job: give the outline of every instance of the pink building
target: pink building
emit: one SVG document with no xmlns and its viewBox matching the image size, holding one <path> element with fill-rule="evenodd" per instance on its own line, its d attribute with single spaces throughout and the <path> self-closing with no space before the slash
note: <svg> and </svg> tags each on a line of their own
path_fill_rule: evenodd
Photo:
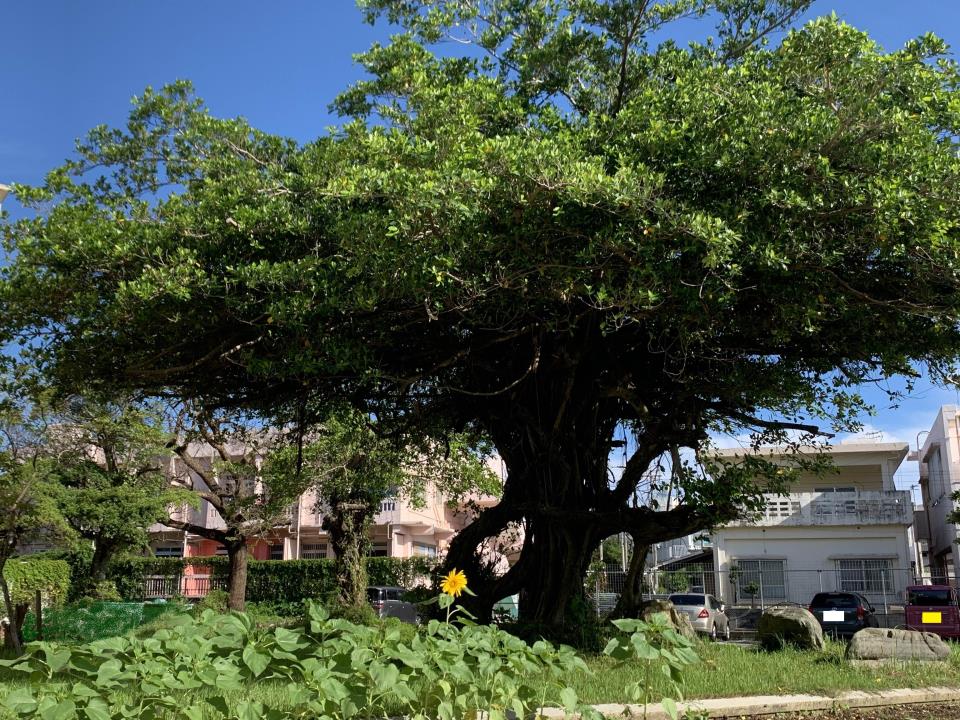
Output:
<svg viewBox="0 0 960 720">
<path fill-rule="evenodd" d="M 420 556 L 432 558 L 442 555 L 452 537 L 472 519 L 475 509 L 497 504 L 497 497 L 479 495 L 460 505 L 451 504 L 437 489 L 428 486 L 422 508 L 405 500 L 390 498 L 383 500 L 374 521 L 370 537 L 370 554 L 375 557 L 390 557 L 405 558 Z M 258 560 L 314 559 L 334 557 L 328 535 L 322 528 L 323 510 L 314 491 L 308 491 L 293 504 L 283 522 L 250 543 L 251 555 Z M 188 532 L 157 523 L 149 528 L 151 549 L 157 557 L 206 557 L 226 554 L 225 549 L 216 542 Z M 196 508 L 180 508 L 172 510 L 171 517 L 205 527 L 220 528 L 225 526 L 217 511 L 205 500 Z M 174 458 L 171 472 L 185 472 Z M 503 470 L 498 460 L 490 464 L 499 473 Z M 197 448 L 197 455 L 205 455 L 203 448 Z M 194 475 L 194 483 L 203 483 Z"/>
</svg>

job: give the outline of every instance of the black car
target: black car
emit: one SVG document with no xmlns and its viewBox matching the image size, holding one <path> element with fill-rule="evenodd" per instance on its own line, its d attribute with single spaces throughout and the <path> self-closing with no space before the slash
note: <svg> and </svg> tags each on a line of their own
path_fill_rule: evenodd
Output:
<svg viewBox="0 0 960 720">
<path fill-rule="evenodd" d="M 853 592 L 823 592 L 815 595 L 808 609 L 817 619 L 826 635 L 837 637 L 850 637 L 860 630 L 869 627 L 879 627 L 874 608 L 864 596 Z"/>
</svg>

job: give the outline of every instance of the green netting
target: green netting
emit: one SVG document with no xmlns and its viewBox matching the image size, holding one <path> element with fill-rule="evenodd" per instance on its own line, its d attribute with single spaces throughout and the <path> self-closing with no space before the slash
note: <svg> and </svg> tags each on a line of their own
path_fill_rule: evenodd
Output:
<svg viewBox="0 0 960 720">
<path fill-rule="evenodd" d="M 171 609 L 171 605 L 156 603 L 97 602 L 86 606 L 75 606 L 58 609 L 45 610 L 43 614 L 43 638 L 47 640 L 82 643 L 113 636 L 123 635 L 145 623 L 150 622 L 165 612 Z M 26 618 L 23 629 L 24 640 L 29 641 L 37 639 L 35 615 L 31 611 Z"/>
</svg>

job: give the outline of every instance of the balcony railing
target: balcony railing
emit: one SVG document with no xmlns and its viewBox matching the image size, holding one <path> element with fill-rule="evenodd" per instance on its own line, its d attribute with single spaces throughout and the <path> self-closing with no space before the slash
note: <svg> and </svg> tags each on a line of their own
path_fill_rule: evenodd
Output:
<svg viewBox="0 0 960 720">
<path fill-rule="evenodd" d="M 912 502 L 910 491 L 861 491 L 855 492 L 791 493 L 787 495 L 765 495 L 765 506 L 760 512 L 728 524 L 731 526 L 824 525 L 896 524 L 912 524 Z"/>
</svg>

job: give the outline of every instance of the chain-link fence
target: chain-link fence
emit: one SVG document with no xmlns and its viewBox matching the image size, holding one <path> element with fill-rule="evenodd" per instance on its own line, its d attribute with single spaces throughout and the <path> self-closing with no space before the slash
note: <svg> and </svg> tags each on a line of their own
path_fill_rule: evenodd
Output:
<svg viewBox="0 0 960 720">
<path fill-rule="evenodd" d="M 96 602 L 86 606 L 77 606 L 62 608 L 51 608 L 43 611 L 42 639 L 61 642 L 84 643 L 109 637 L 121 635 L 154 620 L 164 613 L 170 611 L 172 606 L 167 604 L 104 602 Z M 26 614 L 23 629 L 23 639 L 28 642 L 40 639 L 35 616 L 32 610 Z"/>
<path fill-rule="evenodd" d="M 788 604 L 808 607 L 818 592 L 852 592 L 862 595 L 874 607 L 876 616 L 883 627 L 896 627 L 904 622 L 905 589 L 910 585 L 929 584 L 955 585 L 954 578 L 926 575 L 918 575 L 911 569 L 893 568 L 888 560 L 838 560 L 836 569 L 786 570 L 783 561 L 741 561 L 734 569 L 717 571 L 708 565 L 693 565 L 674 570 L 647 569 L 642 584 L 644 599 L 668 597 L 671 593 L 702 593 L 712 595 L 725 603 L 734 615 L 748 615 L 750 610 L 761 611 L 770 606 Z M 587 580 L 586 589 L 600 617 L 614 608 L 626 581 L 626 573 L 620 570 L 609 569 L 591 572 Z"/>
</svg>

